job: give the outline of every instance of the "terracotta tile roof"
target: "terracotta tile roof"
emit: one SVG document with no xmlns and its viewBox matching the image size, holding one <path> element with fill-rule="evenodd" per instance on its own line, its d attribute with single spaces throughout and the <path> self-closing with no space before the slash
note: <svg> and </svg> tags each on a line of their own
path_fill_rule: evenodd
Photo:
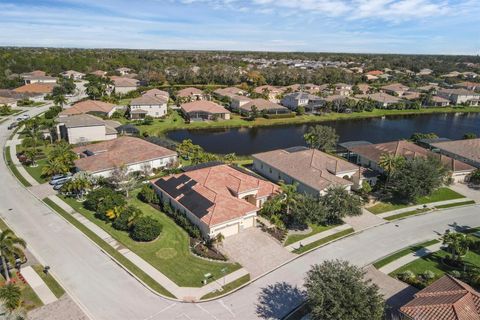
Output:
<svg viewBox="0 0 480 320">
<path fill-rule="evenodd" d="M 110 78 L 113 82 L 116 88 L 117 87 L 137 87 L 139 84 L 139 80 L 131 78 L 115 76 L 110 77 Z"/>
<path fill-rule="evenodd" d="M 469 139 L 443 142 L 433 143 L 432 146 L 460 156 L 464 158 L 470 159 L 477 162 L 480 162 L 480 138 L 475 139 Z"/>
<path fill-rule="evenodd" d="M 16 103 L 17 100 L 13 98 L 4 97 L 0 96 L 0 105 L 6 105 Z"/>
<path fill-rule="evenodd" d="M 401 99 L 397 97 L 384 93 L 374 93 L 372 94 L 358 95 L 354 97 L 361 98 L 369 98 L 373 100 L 381 103 L 396 103 L 401 101 Z"/>
<path fill-rule="evenodd" d="M 162 96 L 150 95 L 146 95 L 144 94 L 143 96 L 136 98 L 132 99 L 130 103 L 131 106 L 142 105 L 162 105 L 167 103 L 169 99 Z"/>
<path fill-rule="evenodd" d="M 96 76 L 101 77 L 105 76 L 107 73 L 106 71 L 100 70 L 96 70 L 90 73 L 91 74 L 92 74 Z"/>
<path fill-rule="evenodd" d="M 176 152 L 138 138 L 123 136 L 116 139 L 101 142 L 84 146 L 80 146 L 73 149 L 78 155 L 85 156 L 75 161 L 75 166 L 81 170 L 91 172 L 98 172 L 126 165 L 144 162 L 150 160 L 173 156 Z M 87 153 L 94 154 L 90 156 L 86 156 Z"/>
<path fill-rule="evenodd" d="M 376 76 L 384 74 L 385 73 L 379 70 L 372 70 L 374 71 L 370 71 L 365 74 L 369 75 Z"/>
<path fill-rule="evenodd" d="M 214 114 L 229 114 L 230 112 L 222 106 L 210 101 L 200 100 L 199 101 L 195 101 L 187 103 L 181 105 L 181 109 L 186 113 L 197 112 L 204 112 Z"/>
<path fill-rule="evenodd" d="M 414 299 L 400 308 L 400 312 L 414 320 L 480 320 L 480 294 L 471 287 L 463 282 L 448 275 L 444 276 L 416 294 Z"/>
<path fill-rule="evenodd" d="M 166 91 L 165 91 L 158 89 L 155 88 L 153 89 L 148 90 L 143 93 L 144 96 L 152 96 L 163 97 L 168 100 L 170 96 L 170 94 Z"/>
<path fill-rule="evenodd" d="M 252 155 L 253 159 L 257 159 L 282 172 L 294 179 L 319 191 L 323 190 L 331 186 L 340 185 L 345 186 L 352 185 L 352 182 L 336 176 L 346 172 L 359 171 L 360 167 L 344 160 L 320 151 L 313 149 L 302 148 L 300 151 L 292 151 L 281 149 Z"/>
<path fill-rule="evenodd" d="M 440 158 L 441 162 L 450 170 L 454 172 L 463 171 L 474 171 L 473 167 L 467 164 L 449 157 L 432 152 L 413 143 L 405 140 L 396 141 L 376 144 L 359 145 L 350 147 L 348 149 L 353 152 L 374 162 L 378 163 L 382 154 L 393 154 L 398 156 L 402 156 L 406 158 L 412 158 L 421 157 L 425 158 L 429 156 Z"/>
<path fill-rule="evenodd" d="M 443 88 L 437 91 L 440 93 L 446 95 L 454 95 L 463 96 L 461 95 L 468 96 L 480 96 L 480 94 L 474 91 L 469 90 L 461 88 L 455 89 L 447 89 Z"/>
<path fill-rule="evenodd" d="M 177 94 L 178 97 L 189 97 L 193 95 L 204 95 L 204 93 L 202 90 L 192 87 L 187 87 L 189 88 L 185 88 L 178 91 Z"/>
<path fill-rule="evenodd" d="M 35 83 L 31 84 L 27 84 L 12 90 L 18 93 L 32 93 L 45 94 L 52 93 L 53 89 L 56 85 L 57 84 L 49 83 Z"/>
<path fill-rule="evenodd" d="M 381 87 L 381 89 L 396 92 L 401 92 L 409 90 L 409 87 L 404 85 L 400 83 L 395 83 L 387 85 Z"/>
<path fill-rule="evenodd" d="M 61 116 L 65 116 L 92 112 L 109 113 L 116 108 L 116 105 L 109 103 L 96 100 L 84 100 L 73 105 L 69 108 L 64 110 L 60 113 Z"/>
<path fill-rule="evenodd" d="M 431 99 L 433 102 L 440 103 L 448 103 L 451 101 L 449 100 L 439 96 L 434 95 L 434 96 L 431 97 Z"/>
<path fill-rule="evenodd" d="M 284 90 L 283 88 L 279 88 L 274 86 L 268 85 L 265 85 L 257 87 L 254 90 L 254 92 L 261 94 L 263 93 L 266 88 L 270 93 L 274 94 L 283 92 Z"/>
<path fill-rule="evenodd" d="M 280 105 L 267 100 L 262 98 L 257 98 L 259 99 L 254 99 L 243 105 L 239 107 L 241 110 L 249 112 L 255 104 L 256 108 L 257 107 L 258 111 L 264 111 L 262 110 L 271 111 L 279 111 L 288 112 L 289 109 Z"/>
<path fill-rule="evenodd" d="M 232 96 L 243 95 L 246 93 L 244 90 L 234 87 L 229 87 L 225 88 L 220 88 L 215 90 L 214 93 L 215 93 L 221 96 L 232 97 Z"/>
<path fill-rule="evenodd" d="M 277 192 L 278 188 L 275 184 L 242 172 L 227 165 L 218 165 L 210 167 L 189 171 L 182 173 L 161 178 L 152 182 L 158 187 L 168 194 L 195 215 L 206 224 L 211 227 L 246 215 L 259 210 L 259 208 L 243 199 L 239 199 L 237 195 L 249 191 L 257 191 L 256 199 L 268 197 Z"/>
</svg>

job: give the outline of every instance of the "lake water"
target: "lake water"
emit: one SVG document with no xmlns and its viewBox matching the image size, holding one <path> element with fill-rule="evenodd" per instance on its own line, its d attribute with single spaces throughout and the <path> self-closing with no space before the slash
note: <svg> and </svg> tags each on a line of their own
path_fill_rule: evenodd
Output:
<svg viewBox="0 0 480 320">
<path fill-rule="evenodd" d="M 437 114 L 406 116 L 394 116 L 382 118 L 378 118 L 336 121 L 324 122 L 320 124 L 335 127 L 341 142 L 356 140 L 364 140 L 376 143 L 408 138 L 412 133 L 419 132 L 429 133 L 434 131 L 438 136 L 453 139 L 461 139 L 464 133 L 471 132 L 476 133 L 480 138 L 480 113 L 450 113 L 446 114 Z M 246 128 L 195 130 L 179 130 L 168 132 L 167 137 L 176 141 L 181 141 L 185 139 L 192 139 L 193 143 L 200 145 L 208 152 L 223 154 L 234 152 L 239 155 L 246 155 L 281 148 L 286 148 L 299 145 L 304 145 L 303 135 L 312 124 L 305 124 L 301 125 L 292 125 Z"/>
</svg>

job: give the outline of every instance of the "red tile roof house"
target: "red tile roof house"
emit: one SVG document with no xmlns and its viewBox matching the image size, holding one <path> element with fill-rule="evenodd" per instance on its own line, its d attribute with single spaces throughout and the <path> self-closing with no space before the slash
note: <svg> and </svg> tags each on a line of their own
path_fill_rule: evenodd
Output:
<svg viewBox="0 0 480 320">
<path fill-rule="evenodd" d="M 400 83 L 395 83 L 387 85 L 381 87 L 380 90 L 385 93 L 396 96 L 403 96 L 405 92 L 406 92 L 411 89 L 410 88 Z"/>
<path fill-rule="evenodd" d="M 84 100 L 73 105 L 69 108 L 62 111 L 59 115 L 59 117 L 63 117 L 68 116 L 82 114 L 91 114 L 109 117 L 111 117 L 113 114 L 119 107 L 113 104 L 96 100 Z"/>
<path fill-rule="evenodd" d="M 132 99 L 130 103 L 129 111 L 131 119 L 143 119 L 146 115 L 156 118 L 164 117 L 167 113 L 167 107 L 168 99 L 163 95 L 149 94 L 145 93 L 140 97 Z"/>
<path fill-rule="evenodd" d="M 249 115 L 251 112 L 254 105 L 257 108 L 258 112 L 262 113 L 264 112 L 268 114 L 276 114 L 289 113 L 290 111 L 289 109 L 276 103 L 260 98 L 258 99 L 254 99 L 243 104 L 238 108 L 239 113 L 246 115 Z"/>
<path fill-rule="evenodd" d="M 281 100 L 277 97 L 282 94 L 285 90 L 284 88 L 279 88 L 274 86 L 268 85 L 265 85 L 257 87 L 253 91 L 258 94 L 263 94 L 268 93 L 268 100 L 271 102 L 275 103 L 279 103 L 280 101 Z"/>
<path fill-rule="evenodd" d="M 168 167 L 177 162 L 177 154 L 176 152 L 141 139 L 132 137 L 123 136 L 116 139 L 111 140 L 74 148 L 74 152 L 80 156 L 80 159 L 75 160 L 75 166 L 78 171 L 85 171 L 95 176 L 110 177 L 113 170 L 122 166 L 126 166 L 130 172 L 142 172 L 146 170 L 160 169 Z"/>
<path fill-rule="evenodd" d="M 236 87 L 228 87 L 226 88 L 222 88 L 216 89 L 216 90 L 212 92 L 217 96 L 221 98 L 225 97 L 230 98 L 234 97 L 235 96 L 242 96 L 247 94 L 247 92 L 243 90 Z"/>
<path fill-rule="evenodd" d="M 217 119 L 222 120 L 230 120 L 230 112 L 222 106 L 210 101 L 200 100 L 187 103 L 181 104 L 181 110 L 187 120 L 192 121 L 198 121 L 213 120 Z"/>
<path fill-rule="evenodd" d="M 377 103 L 377 108 L 388 108 L 390 105 L 398 103 L 402 101 L 403 100 L 399 98 L 385 93 L 372 93 L 374 94 L 356 95 L 355 98 L 364 99 L 370 99 Z"/>
<path fill-rule="evenodd" d="M 465 283 L 449 275 L 446 275 L 414 295 L 414 299 L 409 302 L 400 308 L 401 319 L 406 320 L 480 320 L 480 293 Z"/>
<path fill-rule="evenodd" d="M 140 83 L 140 81 L 136 79 L 124 77 L 114 76 L 113 76 L 109 78 L 113 81 L 115 93 L 117 93 L 124 94 L 129 92 L 134 91 L 139 87 Z"/>
<path fill-rule="evenodd" d="M 364 167 L 371 168 L 379 172 L 383 172 L 383 170 L 378 164 L 382 155 L 387 154 L 392 154 L 398 156 L 402 156 L 408 159 L 419 157 L 425 158 L 430 156 L 439 158 L 448 170 L 452 172 L 452 178 L 456 181 L 464 181 L 465 177 L 475 169 L 475 168 L 470 165 L 447 156 L 436 153 L 405 140 L 396 141 L 376 144 L 367 143 L 354 145 L 347 147 L 347 149 L 350 153 L 357 155 L 357 163 Z"/>
<path fill-rule="evenodd" d="M 225 237 L 236 234 L 242 230 L 255 226 L 257 213 L 265 201 L 278 192 L 278 186 L 272 183 L 227 165 L 221 164 L 168 176 L 152 181 L 153 186 L 162 201 L 169 201 L 172 207 L 185 214 L 190 221 L 198 226 L 205 238 L 213 238 L 220 233 Z"/>
<path fill-rule="evenodd" d="M 50 84 L 54 84 L 57 82 L 57 78 L 49 76 L 47 76 L 45 72 L 40 70 L 38 70 L 31 72 L 22 74 L 22 78 L 23 78 L 26 85 L 29 84 L 41 83 Z"/>
<path fill-rule="evenodd" d="M 287 149 L 280 149 L 252 155 L 253 159 L 253 168 L 256 172 L 269 179 L 276 182 L 283 181 L 288 184 L 298 183 L 297 190 L 301 193 L 306 193 L 316 196 L 320 196 L 324 194 L 329 187 L 336 186 L 343 186 L 346 190 L 359 189 L 363 180 L 361 168 L 359 166 L 315 149 L 309 149 L 305 147 L 294 147 Z"/>
<path fill-rule="evenodd" d="M 178 103 L 179 102 L 187 102 L 201 100 L 207 100 L 207 95 L 201 90 L 193 87 L 190 87 L 179 90 L 176 95 Z"/>
</svg>

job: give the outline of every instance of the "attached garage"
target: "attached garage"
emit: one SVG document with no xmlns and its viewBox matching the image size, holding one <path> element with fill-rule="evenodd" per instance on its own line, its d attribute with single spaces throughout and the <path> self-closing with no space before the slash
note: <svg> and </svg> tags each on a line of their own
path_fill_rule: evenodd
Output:
<svg viewBox="0 0 480 320">
<path fill-rule="evenodd" d="M 227 237 L 238 233 L 240 229 L 240 225 L 237 221 L 237 223 L 230 224 L 220 228 L 215 228 L 214 231 L 215 229 L 214 233 L 215 235 L 220 233 L 225 237 Z"/>
</svg>

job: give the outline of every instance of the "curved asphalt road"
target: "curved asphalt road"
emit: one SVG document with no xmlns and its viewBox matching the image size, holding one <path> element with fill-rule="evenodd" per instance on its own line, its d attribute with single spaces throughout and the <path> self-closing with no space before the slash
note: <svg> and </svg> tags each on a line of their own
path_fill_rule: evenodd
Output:
<svg viewBox="0 0 480 320">
<path fill-rule="evenodd" d="M 0 214 L 17 233 L 26 240 L 32 252 L 46 264 L 50 265 L 52 271 L 69 293 L 86 311 L 94 319 L 138 320 L 143 319 L 241 319 L 280 318 L 297 305 L 300 300 L 300 293 L 294 288 L 302 286 L 304 274 L 312 264 L 328 259 L 346 259 L 360 266 L 366 265 L 379 258 L 407 246 L 436 237 L 447 229 L 457 225 L 474 227 L 480 225 L 480 206 L 452 209 L 411 218 L 378 226 L 318 249 L 287 264 L 240 290 L 222 299 L 198 304 L 175 302 L 159 297 L 148 290 L 104 254 L 87 238 L 79 231 L 65 221 L 22 187 L 10 173 L 4 162 L 0 160 Z M 0 125 L 0 144 L 4 145 L 9 133 L 6 128 L 10 122 L 8 121 Z M 31 115 L 47 109 L 43 107 L 28 111 Z"/>
</svg>

